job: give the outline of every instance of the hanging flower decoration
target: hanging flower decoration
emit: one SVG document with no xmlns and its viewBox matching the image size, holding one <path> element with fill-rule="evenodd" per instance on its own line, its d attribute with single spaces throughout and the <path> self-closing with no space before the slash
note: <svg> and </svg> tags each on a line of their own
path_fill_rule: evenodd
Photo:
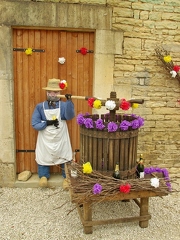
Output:
<svg viewBox="0 0 180 240">
<path fill-rule="evenodd" d="M 121 99 L 120 104 L 120 108 L 123 110 L 128 110 L 130 108 L 131 104 L 127 101 L 125 99 Z"/>
<path fill-rule="evenodd" d="M 93 170 L 92 169 L 91 163 L 89 162 L 87 162 L 83 164 L 83 173 L 87 173 L 88 174 L 92 173 Z"/>
<path fill-rule="evenodd" d="M 164 68 L 170 73 L 173 78 L 177 78 L 180 82 L 180 66 L 174 64 L 171 57 L 167 51 L 162 47 L 157 47 L 155 50 L 157 56 L 163 64 Z"/>
<path fill-rule="evenodd" d="M 93 191 L 92 189 L 93 193 L 94 194 L 100 194 L 102 190 L 102 186 L 100 184 L 96 183 L 93 187 Z"/>
<path fill-rule="evenodd" d="M 113 122 L 109 122 L 107 128 L 109 133 L 110 132 L 116 132 L 118 128 L 118 125 L 117 124 Z"/>
<path fill-rule="evenodd" d="M 126 193 L 126 194 L 130 192 L 131 186 L 131 185 L 127 183 L 127 184 L 124 185 L 120 185 L 119 190 L 120 192 L 125 193 Z"/>
<path fill-rule="evenodd" d="M 66 80 L 61 80 L 59 84 L 59 86 L 61 90 L 65 90 L 67 88 L 67 84 Z"/>
<path fill-rule="evenodd" d="M 58 57 L 58 61 L 60 64 L 64 64 L 66 60 L 65 59 L 64 57 L 60 57 L 59 59 Z"/>
<path fill-rule="evenodd" d="M 103 130 L 105 127 L 104 123 L 103 125 L 103 120 L 101 119 L 97 119 L 99 120 L 95 121 L 96 129 L 101 130 Z"/>
<path fill-rule="evenodd" d="M 132 103 L 131 107 L 134 109 L 138 108 L 139 106 L 139 104 L 137 103 Z"/>
<path fill-rule="evenodd" d="M 93 107 L 96 109 L 100 109 L 102 105 L 101 101 L 97 99 L 93 102 Z"/>
<path fill-rule="evenodd" d="M 159 187 L 159 179 L 155 177 L 156 178 L 152 178 L 150 179 L 151 185 L 152 186 L 156 188 Z"/>
<path fill-rule="evenodd" d="M 33 53 L 32 48 L 28 48 L 25 50 L 25 54 L 29 56 L 30 55 L 32 55 L 32 51 Z"/>
<path fill-rule="evenodd" d="M 88 129 L 107 130 L 108 132 L 125 131 L 138 129 L 144 126 L 144 118 L 141 118 L 141 117 L 134 114 L 128 115 L 129 119 L 132 119 L 130 120 L 123 120 L 119 123 L 120 122 L 112 122 L 114 121 L 108 122 L 104 122 L 104 120 L 102 119 L 98 119 L 94 121 L 91 118 L 89 113 L 84 114 L 84 116 L 82 113 L 78 115 L 76 119 L 78 125 L 79 125 Z M 105 114 L 104 117 L 107 116 L 107 118 L 109 114 Z M 126 118 L 126 115 L 123 115 L 123 118 Z"/>
<path fill-rule="evenodd" d="M 110 110 L 114 110 L 116 106 L 116 105 L 115 101 L 111 100 L 107 100 L 105 104 L 106 109 Z"/>
<path fill-rule="evenodd" d="M 172 61 L 172 59 L 170 55 L 166 55 L 168 56 L 164 56 L 163 60 L 164 58 L 164 62 L 168 63 Z"/>
<path fill-rule="evenodd" d="M 80 53 L 83 55 L 86 55 L 88 51 L 87 52 L 87 48 L 83 47 L 80 49 Z"/>
<path fill-rule="evenodd" d="M 172 189 L 170 181 L 169 173 L 167 169 L 165 168 L 154 167 L 150 167 L 148 168 L 144 168 L 144 173 L 147 174 L 158 173 L 162 173 L 164 177 L 165 181 L 166 179 L 166 184 L 169 190 L 173 190 Z"/>
<path fill-rule="evenodd" d="M 93 104 L 95 100 L 94 98 L 88 98 L 88 105 L 93 108 Z"/>
</svg>

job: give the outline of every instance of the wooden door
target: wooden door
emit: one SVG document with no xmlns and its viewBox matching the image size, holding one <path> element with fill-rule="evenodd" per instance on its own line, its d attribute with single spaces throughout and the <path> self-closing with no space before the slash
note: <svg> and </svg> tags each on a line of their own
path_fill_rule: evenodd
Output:
<svg viewBox="0 0 180 240">
<path fill-rule="evenodd" d="M 76 51 L 83 47 L 93 51 L 94 47 L 94 32 L 74 32 L 55 30 L 18 29 L 13 29 L 13 45 L 14 67 L 14 92 L 15 114 L 16 153 L 16 157 L 17 173 L 21 172 L 25 170 L 29 170 L 33 173 L 37 173 L 37 165 L 35 161 L 35 154 L 34 152 L 36 143 L 37 133 L 31 126 L 31 116 L 37 103 L 46 100 L 46 91 L 41 88 L 47 85 L 48 79 L 52 78 L 67 79 L 68 89 L 60 93 L 64 94 L 69 93 L 73 95 L 88 96 L 92 96 L 93 62 L 93 53 L 88 53 L 84 55 Z M 79 134 L 79 129 L 75 119 L 68 121 L 68 126 L 72 147 L 72 149 L 79 149 L 80 145 Z M 76 111 L 76 115 L 80 113 L 91 112 L 91 110 L 88 106 L 87 101 L 83 100 L 73 100 Z M 22 49 L 31 48 L 36 50 L 31 55 L 27 55 Z M 63 64 L 58 63 L 58 58 L 63 57 L 67 60 Z M 59 168 L 55 166 L 56 167 L 51 167 L 51 172 L 59 172 Z"/>
</svg>

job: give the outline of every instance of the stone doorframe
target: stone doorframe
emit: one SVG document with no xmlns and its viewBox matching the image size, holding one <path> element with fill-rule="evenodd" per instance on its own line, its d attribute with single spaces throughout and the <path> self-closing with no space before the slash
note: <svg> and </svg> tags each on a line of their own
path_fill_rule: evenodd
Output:
<svg viewBox="0 0 180 240">
<path fill-rule="evenodd" d="M 112 90 L 113 81 L 114 61 L 115 54 L 122 54 L 123 32 L 112 30 L 112 8 L 108 7 L 95 5 L 77 4 L 48 3 L 36 2 L 16 2 L 4 1 L 0 3 L 1 14 L 0 37 L 0 105 L 1 109 L 0 120 L 0 129 L 1 133 L 0 144 L 0 186 L 13 186 L 16 179 L 16 164 L 14 120 L 14 108 L 13 73 L 13 41 L 12 37 L 13 27 L 45 29 L 61 29 L 73 31 L 95 31 L 94 65 L 93 82 L 93 93 L 97 98 L 99 94 L 103 98 L 107 98 Z"/>
</svg>

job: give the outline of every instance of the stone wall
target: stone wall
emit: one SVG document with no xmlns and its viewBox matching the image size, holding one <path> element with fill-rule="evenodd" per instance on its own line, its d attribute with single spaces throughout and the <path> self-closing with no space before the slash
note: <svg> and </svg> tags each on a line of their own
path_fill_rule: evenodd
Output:
<svg viewBox="0 0 180 240">
<path fill-rule="evenodd" d="M 9 0 L 0 1 L 0 12 L 1 16 L 0 23 L 0 105 L 1 112 L 0 117 L 0 130 L 1 134 L 0 145 L 0 185 L 12 185 L 16 177 L 15 154 L 14 118 L 13 73 L 12 44 L 12 26 L 44 27 L 49 28 L 95 29 L 96 33 L 94 78 L 94 96 L 106 97 L 113 84 L 113 89 L 117 92 L 117 96 L 121 98 L 143 98 L 146 102 L 134 112 L 145 118 L 145 125 L 140 131 L 138 149 L 138 154 L 143 153 L 146 165 L 150 165 L 169 168 L 171 174 L 180 174 L 180 130 L 179 126 L 180 122 L 180 105 L 177 100 L 180 98 L 180 84 L 177 79 L 172 78 L 170 74 L 163 68 L 162 64 L 155 54 L 155 45 L 162 46 L 169 51 L 175 63 L 180 64 L 180 0 L 94 0 L 89 1 L 77 0 L 21 0 L 17 1 Z"/>
</svg>

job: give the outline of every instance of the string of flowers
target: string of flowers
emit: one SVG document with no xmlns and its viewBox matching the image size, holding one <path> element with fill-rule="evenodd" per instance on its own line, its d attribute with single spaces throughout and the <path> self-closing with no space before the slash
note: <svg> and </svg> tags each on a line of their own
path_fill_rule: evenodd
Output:
<svg viewBox="0 0 180 240">
<path fill-rule="evenodd" d="M 138 108 L 138 105 L 140 104 L 135 103 L 131 103 L 127 101 L 125 100 L 127 99 L 121 99 L 119 102 L 119 108 L 121 108 L 123 110 L 127 110 L 131 107 L 134 108 Z M 88 106 L 92 107 L 90 108 L 101 109 L 102 105 L 102 104 L 101 100 L 94 98 L 89 98 L 87 102 L 88 102 Z M 105 105 L 106 109 L 110 110 L 114 110 L 116 108 L 116 104 L 115 101 L 111 100 L 107 100 L 105 103 Z"/>
<path fill-rule="evenodd" d="M 158 173 L 162 173 L 165 179 L 166 180 L 167 180 L 166 184 L 169 190 L 170 190 L 172 189 L 170 181 L 169 173 L 167 169 L 166 168 L 152 167 L 153 166 L 144 168 L 144 173 L 147 174 Z"/>
<path fill-rule="evenodd" d="M 128 117 L 132 120 L 123 120 L 120 122 L 104 122 L 103 119 L 98 119 L 94 121 L 93 122 L 92 116 L 88 113 L 84 114 L 80 113 L 77 117 L 76 119 L 78 125 L 83 126 L 88 129 L 96 129 L 102 131 L 102 130 L 106 130 L 109 132 L 123 131 L 127 131 L 131 128 L 133 130 L 138 129 L 144 125 L 144 118 L 141 117 L 134 114 L 128 115 Z M 123 118 L 126 118 L 127 115 L 123 115 Z M 109 114 L 110 113 L 106 114 L 103 116 L 108 116 Z"/>
<path fill-rule="evenodd" d="M 156 50 L 155 51 L 157 56 L 163 64 L 164 68 L 170 73 L 173 78 L 177 78 L 179 81 L 180 83 L 180 66 L 176 64 L 173 63 L 175 62 L 173 62 L 171 57 L 168 51 L 167 51 L 162 47 L 158 47 L 154 49 Z"/>
</svg>

